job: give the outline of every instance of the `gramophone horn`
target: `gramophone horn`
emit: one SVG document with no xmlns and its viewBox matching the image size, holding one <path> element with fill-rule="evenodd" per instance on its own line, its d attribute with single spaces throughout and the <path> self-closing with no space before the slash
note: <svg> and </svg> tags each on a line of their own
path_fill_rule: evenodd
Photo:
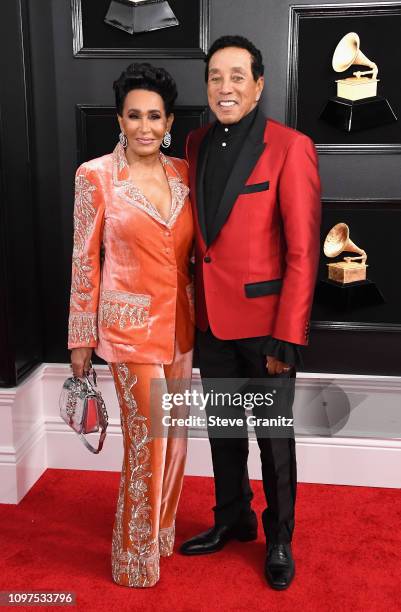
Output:
<svg viewBox="0 0 401 612">
<path fill-rule="evenodd" d="M 332 258 L 338 256 L 344 251 L 348 252 L 357 253 L 361 256 L 363 264 L 365 262 L 367 257 L 366 252 L 353 243 L 353 242 L 349 237 L 349 228 L 347 224 L 343 223 L 338 223 L 328 233 L 325 240 L 323 249 L 326 256 Z"/>
<path fill-rule="evenodd" d="M 360 49 L 360 39 L 358 34 L 354 32 L 350 32 L 343 37 L 338 44 L 334 52 L 332 60 L 332 67 L 337 72 L 343 72 L 351 66 L 355 64 L 358 65 L 368 66 L 373 70 L 372 78 L 376 79 L 378 70 L 377 65 L 364 55 L 364 54 Z"/>
</svg>

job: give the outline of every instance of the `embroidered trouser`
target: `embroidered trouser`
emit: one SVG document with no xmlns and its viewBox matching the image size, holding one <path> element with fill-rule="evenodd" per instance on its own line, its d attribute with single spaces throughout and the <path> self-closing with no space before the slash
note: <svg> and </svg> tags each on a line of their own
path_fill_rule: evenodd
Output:
<svg viewBox="0 0 401 612">
<path fill-rule="evenodd" d="M 183 393 L 190 383 L 192 364 L 192 350 L 182 355 L 176 345 L 174 361 L 170 365 L 152 364 L 116 363 L 109 364 L 113 377 L 120 406 L 121 424 L 123 436 L 124 453 L 117 506 L 112 537 L 112 575 L 115 582 L 124 586 L 139 587 L 151 587 L 159 580 L 159 557 L 171 555 L 173 551 L 175 528 L 175 518 L 183 480 L 187 447 L 187 431 L 183 426 L 168 427 L 167 433 L 152 435 L 157 422 L 160 426 L 161 416 L 167 414 L 173 417 L 187 416 L 187 407 L 175 407 L 167 413 L 162 408 L 162 393 Z"/>
</svg>

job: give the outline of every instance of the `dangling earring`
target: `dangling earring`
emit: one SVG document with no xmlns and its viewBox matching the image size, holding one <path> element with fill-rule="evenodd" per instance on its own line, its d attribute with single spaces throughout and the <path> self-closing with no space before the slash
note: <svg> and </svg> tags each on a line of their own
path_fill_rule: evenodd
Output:
<svg viewBox="0 0 401 612">
<path fill-rule="evenodd" d="M 172 140 L 171 133 L 167 131 L 166 130 L 162 143 L 162 147 L 167 148 L 171 145 Z"/>
<path fill-rule="evenodd" d="M 121 145 L 125 148 L 127 148 L 128 142 L 128 140 L 126 136 L 123 132 L 120 132 L 119 137 L 119 141 Z"/>
</svg>

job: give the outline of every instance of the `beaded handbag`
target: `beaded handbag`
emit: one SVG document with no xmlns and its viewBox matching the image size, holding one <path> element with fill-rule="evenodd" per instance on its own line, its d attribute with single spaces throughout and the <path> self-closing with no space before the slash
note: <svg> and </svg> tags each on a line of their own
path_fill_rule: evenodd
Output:
<svg viewBox="0 0 401 612">
<path fill-rule="evenodd" d="M 96 387 L 97 377 L 92 366 L 90 371 L 81 378 L 71 377 L 66 380 L 63 385 L 59 400 L 60 414 L 61 418 L 75 431 L 89 450 L 95 454 L 99 453 L 102 448 L 106 435 L 106 431 L 108 424 L 108 415 L 104 401 L 100 392 Z M 85 437 L 86 434 L 100 432 L 97 449 L 92 446 Z"/>
</svg>

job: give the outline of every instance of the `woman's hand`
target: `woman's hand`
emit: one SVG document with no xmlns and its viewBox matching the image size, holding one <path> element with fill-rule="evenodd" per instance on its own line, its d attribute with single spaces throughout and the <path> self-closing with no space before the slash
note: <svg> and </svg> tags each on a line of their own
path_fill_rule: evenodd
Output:
<svg viewBox="0 0 401 612">
<path fill-rule="evenodd" d="M 90 363 L 93 349 L 91 348 L 81 347 L 83 348 L 75 348 L 71 350 L 71 363 L 74 377 L 83 377 L 84 373 L 90 371 Z"/>
</svg>

